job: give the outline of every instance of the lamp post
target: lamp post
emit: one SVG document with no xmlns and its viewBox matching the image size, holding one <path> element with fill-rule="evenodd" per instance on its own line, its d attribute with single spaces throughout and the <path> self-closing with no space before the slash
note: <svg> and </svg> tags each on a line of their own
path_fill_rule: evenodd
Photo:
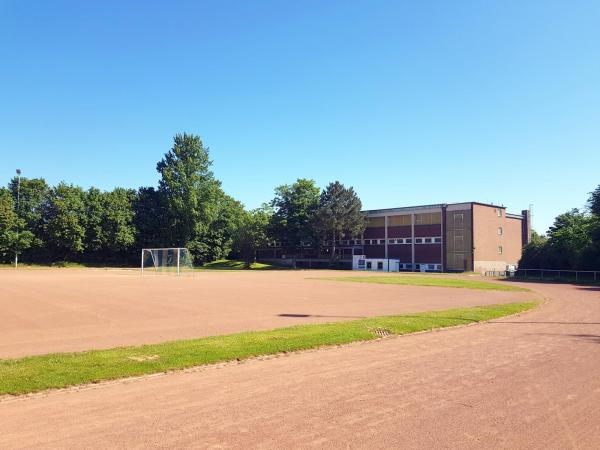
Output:
<svg viewBox="0 0 600 450">
<path fill-rule="evenodd" d="M 19 234 L 20 222 L 19 218 L 20 204 L 20 182 L 21 170 L 16 168 L 17 180 L 18 181 L 17 188 L 17 226 L 16 235 L 15 260 L 15 268 L 18 268 L 18 260 L 19 240 Z"/>
</svg>

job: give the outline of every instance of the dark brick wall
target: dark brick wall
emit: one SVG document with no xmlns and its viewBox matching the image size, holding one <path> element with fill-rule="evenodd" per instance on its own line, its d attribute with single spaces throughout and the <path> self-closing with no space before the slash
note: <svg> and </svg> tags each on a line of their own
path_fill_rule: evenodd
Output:
<svg viewBox="0 0 600 450">
<path fill-rule="evenodd" d="M 402 238 L 411 237 L 411 227 L 409 226 L 394 226 L 392 227 L 388 227 L 388 238 Z"/>
<path fill-rule="evenodd" d="M 366 245 L 364 246 L 365 256 L 368 258 L 385 258 L 385 246 L 383 245 Z"/>
<path fill-rule="evenodd" d="M 434 225 L 415 225 L 415 237 L 437 237 L 442 236 L 441 226 L 439 223 Z"/>
<path fill-rule="evenodd" d="M 415 247 L 415 263 L 441 263 L 441 244 L 416 244 Z"/>
<path fill-rule="evenodd" d="M 364 233 L 364 238 L 367 239 L 378 238 L 382 238 L 382 240 L 385 236 L 385 228 L 383 227 L 375 227 L 373 228 L 367 228 Z"/>
</svg>

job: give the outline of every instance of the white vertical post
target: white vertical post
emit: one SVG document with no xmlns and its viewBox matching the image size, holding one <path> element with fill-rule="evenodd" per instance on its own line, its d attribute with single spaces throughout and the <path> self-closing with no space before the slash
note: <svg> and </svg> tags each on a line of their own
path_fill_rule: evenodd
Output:
<svg viewBox="0 0 600 450">
<path fill-rule="evenodd" d="M 144 251 L 142 248 L 141 255 L 141 274 L 143 277 L 144 267 Z"/>
<path fill-rule="evenodd" d="M 177 274 L 179 277 L 180 273 L 180 253 L 181 249 L 179 247 L 177 250 Z"/>
<path fill-rule="evenodd" d="M 415 215 L 413 212 L 411 215 L 411 250 L 412 256 L 411 260 L 412 264 L 412 271 L 414 272 L 416 271 L 415 264 Z"/>
</svg>

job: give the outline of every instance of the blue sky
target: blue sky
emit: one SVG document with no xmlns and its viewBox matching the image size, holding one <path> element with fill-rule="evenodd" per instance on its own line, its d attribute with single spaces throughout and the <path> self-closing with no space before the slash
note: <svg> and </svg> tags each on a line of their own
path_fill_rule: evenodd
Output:
<svg viewBox="0 0 600 450">
<path fill-rule="evenodd" d="M 88 187 L 157 185 L 156 163 L 170 147 L 175 132 L 199 133 L 211 150 L 215 173 L 228 193 L 252 208 L 272 198 L 274 187 L 302 177 L 314 178 L 321 187 L 336 179 L 355 187 L 367 209 L 468 200 L 502 203 L 515 213 L 534 204 L 534 228 L 544 232 L 557 214 L 582 205 L 600 179 L 600 1 L 341 1 L 128 1 L 0 1 L 0 184 L 6 184 L 19 166 L 27 177 L 43 177 L 52 184 L 63 180 Z"/>
</svg>

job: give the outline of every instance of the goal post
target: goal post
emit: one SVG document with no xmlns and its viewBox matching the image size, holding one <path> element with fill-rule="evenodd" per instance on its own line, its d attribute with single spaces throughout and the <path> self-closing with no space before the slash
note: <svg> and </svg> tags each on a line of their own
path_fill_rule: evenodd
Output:
<svg viewBox="0 0 600 450">
<path fill-rule="evenodd" d="M 160 272 L 175 273 L 179 275 L 184 271 L 193 269 L 192 258 L 188 248 L 144 248 L 141 252 L 141 274 L 150 269 L 154 272 Z"/>
</svg>

